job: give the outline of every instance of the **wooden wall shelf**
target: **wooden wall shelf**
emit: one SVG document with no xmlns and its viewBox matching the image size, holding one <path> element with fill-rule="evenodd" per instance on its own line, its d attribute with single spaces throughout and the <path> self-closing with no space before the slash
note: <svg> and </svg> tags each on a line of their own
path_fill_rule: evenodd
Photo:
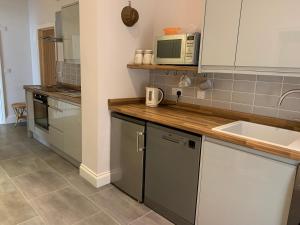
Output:
<svg viewBox="0 0 300 225">
<path fill-rule="evenodd" d="M 131 69 L 151 70 L 171 71 L 185 71 L 198 72 L 198 67 L 196 66 L 185 66 L 161 65 L 144 65 L 128 64 L 127 67 Z"/>
</svg>

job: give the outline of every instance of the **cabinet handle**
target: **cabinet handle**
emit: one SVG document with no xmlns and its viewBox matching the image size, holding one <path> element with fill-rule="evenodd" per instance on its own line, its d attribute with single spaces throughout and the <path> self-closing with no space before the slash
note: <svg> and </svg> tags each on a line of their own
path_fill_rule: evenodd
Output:
<svg viewBox="0 0 300 225">
<path fill-rule="evenodd" d="M 136 139 L 137 137 L 136 141 L 137 139 L 136 144 L 138 146 L 136 146 L 138 154 L 140 152 L 142 152 L 146 149 L 144 147 L 140 147 L 140 137 L 143 136 L 144 136 L 144 132 L 139 132 L 138 130 L 137 134 Z"/>
</svg>

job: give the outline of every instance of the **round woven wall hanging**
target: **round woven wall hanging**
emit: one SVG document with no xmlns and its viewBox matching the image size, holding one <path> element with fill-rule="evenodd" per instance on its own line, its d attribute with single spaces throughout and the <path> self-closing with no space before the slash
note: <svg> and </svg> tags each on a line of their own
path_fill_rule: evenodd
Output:
<svg viewBox="0 0 300 225">
<path fill-rule="evenodd" d="M 139 15 L 138 11 L 134 8 L 131 7 L 131 1 L 129 1 L 129 5 L 123 8 L 121 15 L 122 20 L 125 25 L 129 27 L 131 27 L 135 24 L 136 24 L 139 19 Z"/>
</svg>

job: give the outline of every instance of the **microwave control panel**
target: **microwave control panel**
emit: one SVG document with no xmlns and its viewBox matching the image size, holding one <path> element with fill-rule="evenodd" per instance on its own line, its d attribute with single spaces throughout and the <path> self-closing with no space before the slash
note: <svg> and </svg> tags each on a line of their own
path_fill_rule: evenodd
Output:
<svg viewBox="0 0 300 225">
<path fill-rule="evenodd" d="M 197 33 L 193 34 L 187 35 L 186 43 L 185 60 L 185 64 L 196 64 L 194 63 L 198 61 L 199 54 L 200 40 L 200 33 Z"/>
</svg>

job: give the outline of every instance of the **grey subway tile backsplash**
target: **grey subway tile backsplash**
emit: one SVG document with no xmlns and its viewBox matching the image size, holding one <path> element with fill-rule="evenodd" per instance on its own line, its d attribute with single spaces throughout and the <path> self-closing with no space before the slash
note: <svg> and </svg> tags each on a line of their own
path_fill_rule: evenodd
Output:
<svg viewBox="0 0 300 225">
<path fill-rule="evenodd" d="M 225 101 L 230 102 L 231 100 L 231 93 L 233 92 L 228 91 L 214 90 L 212 94 L 212 99 L 214 100 L 221 101 Z"/>
<path fill-rule="evenodd" d="M 256 106 L 271 107 L 276 108 L 279 100 L 279 97 L 275 96 L 267 95 L 263 95 L 257 94 L 256 96 L 255 94 L 255 98 L 254 105 Z"/>
<path fill-rule="evenodd" d="M 249 113 L 253 112 L 252 111 L 252 106 L 250 105 L 241 104 L 235 103 L 231 103 L 231 110 L 242 112 Z"/>
<path fill-rule="evenodd" d="M 232 102 L 244 104 L 252 105 L 254 100 L 254 94 L 252 93 L 235 92 L 234 92 L 232 94 Z"/>
<path fill-rule="evenodd" d="M 256 75 L 239 74 L 234 74 L 234 80 L 238 80 L 251 81 L 256 81 L 257 77 Z"/>
<path fill-rule="evenodd" d="M 233 86 L 233 90 L 235 91 L 242 92 L 253 93 L 255 89 L 255 82 L 249 81 L 245 81 L 235 80 Z"/>
<path fill-rule="evenodd" d="M 296 84 L 300 84 L 300 77 L 284 77 L 283 83 Z"/>
<path fill-rule="evenodd" d="M 80 64 L 74 64 L 62 62 L 57 62 L 57 66 L 56 69 L 58 81 L 59 83 L 63 83 L 77 86 L 81 86 L 81 73 Z"/>
<path fill-rule="evenodd" d="M 232 81 L 233 77 L 233 74 L 219 73 L 214 75 L 214 79 L 231 79 Z"/>
<path fill-rule="evenodd" d="M 218 74 L 208 73 L 206 74 L 189 74 L 188 76 L 192 79 L 192 83 L 191 87 L 183 89 L 183 95 L 180 100 L 182 102 L 205 106 L 209 106 L 236 111 L 250 113 L 267 116 L 294 120 L 296 119 L 300 119 L 300 94 L 294 94 L 287 97 L 279 108 L 277 105 L 280 95 L 292 89 L 300 89 L 300 78 L 294 77 L 268 76 L 241 74 Z M 150 78 L 150 85 L 163 88 L 166 92 L 166 98 L 172 100 L 176 100 L 176 96 L 172 96 L 172 88 L 177 86 L 182 74 L 177 74 L 173 72 L 168 73 L 163 71 L 160 72 L 152 71 Z M 213 88 L 206 91 L 205 99 L 197 99 L 197 93 L 200 83 L 207 79 L 210 79 L 213 83 Z"/>
<path fill-rule="evenodd" d="M 214 79 L 213 87 L 214 89 L 223 90 L 232 90 L 233 86 L 233 80 L 226 80 Z"/>
<path fill-rule="evenodd" d="M 283 79 L 283 77 L 281 76 L 273 76 L 265 75 L 261 75 L 257 77 L 257 81 L 269 82 L 273 82 L 282 83 Z"/>
<path fill-rule="evenodd" d="M 256 93 L 260 94 L 273 95 L 279 96 L 281 95 L 281 91 L 282 85 L 281 83 L 263 82 L 257 82 L 256 87 Z"/>
</svg>

